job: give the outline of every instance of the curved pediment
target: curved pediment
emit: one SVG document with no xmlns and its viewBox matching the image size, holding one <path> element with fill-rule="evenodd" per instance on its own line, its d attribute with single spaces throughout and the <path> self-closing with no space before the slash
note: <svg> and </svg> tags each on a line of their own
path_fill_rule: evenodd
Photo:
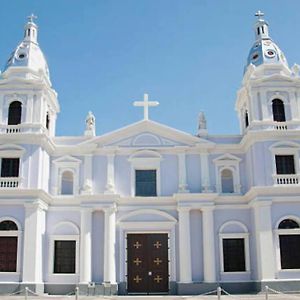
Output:
<svg viewBox="0 0 300 300">
<path fill-rule="evenodd" d="M 177 222 L 176 218 L 165 212 L 160 210 L 150 209 L 143 209 L 139 210 L 133 211 L 119 218 L 118 222 L 139 222 L 143 221 L 144 222 Z"/>
</svg>

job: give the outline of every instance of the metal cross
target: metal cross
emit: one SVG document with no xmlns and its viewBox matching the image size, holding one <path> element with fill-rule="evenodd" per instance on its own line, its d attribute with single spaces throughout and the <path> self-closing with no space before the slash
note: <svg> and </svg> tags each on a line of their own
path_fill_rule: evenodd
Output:
<svg viewBox="0 0 300 300">
<path fill-rule="evenodd" d="M 163 263 L 161 262 L 163 261 L 158 258 L 157 258 L 153 261 L 156 265 L 160 265 L 160 263 Z"/>
<path fill-rule="evenodd" d="M 137 241 L 136 240 L 135 244 L 132 245 L 137 249 L 140 249 L 138 248 L 142 246 L 142 244 L 141 244 Z"/>
<path fill-rule="evenodd" d="M 35 18 L 36 19 L 37 19 L 37 15 L 36 17 L 33 13 L 31 15 L 27 17 L 29 21 L 29 22 L 33 23 Z"/>
<path fill-rule="evenodd" d="M 161 280 L 162 282 L 163 278 L 158 275 L 154 278 L 154 282 L 155 281 L 158 283 L 160 283 Z"/>
<path fill-rule="evenodd" d="M 136 275 L 133 279 L 138 285 L 141 280 L 142 282 L 142 278 L 140 277 L 139 276 L 139 275 Z"/>
<path fill-rule="evenodd" d="M 139 258 L 135 258 L 133 261 L 133 263 L 137 265 L 138 267 L 141 262 L 142 264 L 142 262 Z"/>
<path fill-rule="evenodd" d="M 158 249 L 163 245 L 158 241 L 157 240 L 155 244 L 153 244 L 155 248 L 156 247 Z"/>
<path fill-rule="evenodd" d="M 132 104 L 135 106 L 143 106 L 144 108 L 144 120 L 148 120 L 149 118 L 149 107 L 159 106 L 159 102 L 155 101 L 148 101 L 148 94 L 144 94 L 144 100 L 142 101 L 136 101 Z"/>
<path fill-rule="evenodd" d="M 257 16 L 260 21 L 262 18 L 260 18 L 264 16 L 264 13 L 259 10 L 255 13 L 256 18 Z"/>
</svg>

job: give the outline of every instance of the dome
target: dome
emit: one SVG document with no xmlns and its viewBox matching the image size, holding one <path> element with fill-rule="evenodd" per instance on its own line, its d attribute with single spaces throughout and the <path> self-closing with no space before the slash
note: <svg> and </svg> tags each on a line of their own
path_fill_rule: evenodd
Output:
<svg viewBox="0 0 300 300">
<path fill-rule="evenodd" d="M 254 27 L 256 40 L 251 49 L 248 56 L 247 63 L 245 70 L 251 64 L 258 66 L 264 64 L 282 64 L 288 67 L 288 64 L 284 54 L 274 41 L 270 38 L 269 33 L 269 26 L 267 22 L 262 18 L 264 14 L 259 11 L 255 14 L 258 18 L 258 19 Z"/>
<path fill-rule="evenodd" d="M 46 77 L 49 81 L 50 79 L 48 65 L 44 55 L 39 46 L 37 40 L 37 25 L 33 21 L 34 16 L 32 15 L 27 23 L 24 29 L 25 31 L 23 40 L 12 53 L 9 58 L 4 68 L 3 73 L 12 68 L 18 68 L 21 73 L 30 71 Z"/>
</svg>

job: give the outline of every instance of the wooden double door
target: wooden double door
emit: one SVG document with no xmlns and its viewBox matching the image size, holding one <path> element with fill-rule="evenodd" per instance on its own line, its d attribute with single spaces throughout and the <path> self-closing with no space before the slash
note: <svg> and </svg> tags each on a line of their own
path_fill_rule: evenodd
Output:
<svg viewBox="0 0 300 300">
<path fill-rule="evenodd" d="M 168 235 L 166 234 L 152 233 L 154 234 L 127 234 L 127 289 L 128 293 L 138 293 L 153 294 L 168 293 L 169 289 L 169 271 L 168 248 Z"/>
</svg>

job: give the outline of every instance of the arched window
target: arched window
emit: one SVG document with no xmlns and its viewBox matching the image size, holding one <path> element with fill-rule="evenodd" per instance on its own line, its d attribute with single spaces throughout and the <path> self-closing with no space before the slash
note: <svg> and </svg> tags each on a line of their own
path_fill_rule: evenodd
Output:
<svg viewBox="0 0 300 300">
<path fill-rule="evenodd" d="M 5 220 L 0 223 L 0 272 L 17 272 L 17 262 L 18 242 L 18 234 L 17 236 L 18 226 L 13 221 L 9 220 Z"/>
<path fill-rule="evenodd" d="M 73 189 L 74 183 L 73 185 L 74 180 L 73 176 L 73 172 L 69 171 L 65 171 L 62 173 L 61 188 L 61 194 L 64 195 L 72 195 L 73 193 Z"/>
<path fill-rule="evenodd" d="M 286 121 L 284 105 L 283 101 L 279 99 L 275 99 L 272 101 L 273 119 L 275 121 L 280 122 L 284 122 Z"/>
<path fill-rule="evenodd" d="M 278 227 L 279 231 L 279 239 L 280 253 L 281 269 L 300 269 L 300 229 L 299 225 L 295 220 L 289 219 L 285 219 L 281 221 Z"/>
<path fill-rule="evenodd" d="M 47 113 L 46 116 L 46 129 L 49 129 L 50 121 L 49 113 Z"/>
<path fill-rule="evenodd" d="M 221 179 L 222 193 L 233 193 L 234 191 L 233 175 L 231 170 L 229 169 L 225 169 L 221 171 Z"/>
<path fill-rule="evenodd" d="M 14 101 L 10 104 L 8 114 L 8 125 L 17 125 L 21 123 L 22 105 L 22 103 L 18 101 Z"/>
<path fill-rule="evenodd" d="M 245 114 L 245 127 L 246 129 L 249 125 L 249 118 L 248 111 L 246 111 Z"/>
</svg>

